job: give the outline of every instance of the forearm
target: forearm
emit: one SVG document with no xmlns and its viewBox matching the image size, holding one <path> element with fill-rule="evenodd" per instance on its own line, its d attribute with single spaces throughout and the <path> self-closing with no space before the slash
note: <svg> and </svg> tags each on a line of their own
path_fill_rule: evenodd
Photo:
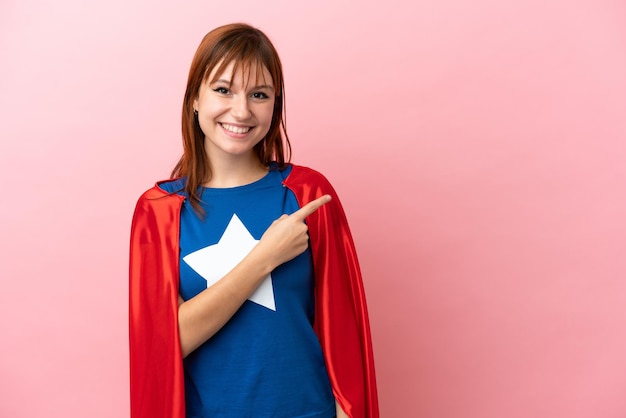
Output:
<svg viewBox="0 0 626 418">
<path fill-rule="evenodd" d="M 181 348 L 183 357 L 185 357 L 210 338 L 222 328 L 260 284 L 263 279 L 272 271 L 273 265 L 260 252 L 253 249 L 244 259 L 220 280 L 194 297 L 184 302 L 179 298 L 178 322 Z"/>
</svg>

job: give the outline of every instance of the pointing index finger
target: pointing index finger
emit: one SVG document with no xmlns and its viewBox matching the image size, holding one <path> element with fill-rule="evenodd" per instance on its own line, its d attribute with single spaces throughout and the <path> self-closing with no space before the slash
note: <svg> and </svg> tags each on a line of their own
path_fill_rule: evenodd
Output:
<svg viewBox="0 0 626 418">
<path fill-rule="evenodd" d="M 293 217 L 300 221 L 304 221 L 304 219 L 313 213 L 322 206 L 327 203 L 331 200 L 331 195 L 326 194 L 310 202 L 292 214 L 291 217 Z"/>
</svg>

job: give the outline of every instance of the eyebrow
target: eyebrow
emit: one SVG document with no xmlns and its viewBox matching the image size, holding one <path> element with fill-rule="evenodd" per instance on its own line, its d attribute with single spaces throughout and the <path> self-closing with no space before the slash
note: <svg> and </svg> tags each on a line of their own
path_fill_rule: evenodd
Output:
<svg viewBox="0 0 626 418">
<path fill-rule="evenodd" d="M 269 85 L 265 84 L 266 85 L 261 85 L 253 86 L 252 89 L 267 89 L 274 90 L 274 89 L 273 85 Z M 223 79 L 217 79 L 219 80 L 215 80 L 214 83 L 224 83 L 228 85 L 231 85 L 231 80 Z"/>
<path fill-rule="evenodd" d="M 271 85 L 257 85 L 259 86 L 255 86 L 254 89 L 267 89 L 274 90 L 274 87 Z"/>
</svg>

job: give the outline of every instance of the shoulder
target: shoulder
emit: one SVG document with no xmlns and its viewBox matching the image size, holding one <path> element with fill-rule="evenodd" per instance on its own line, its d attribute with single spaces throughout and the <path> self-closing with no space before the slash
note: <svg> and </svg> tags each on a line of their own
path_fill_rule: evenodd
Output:
<svg viewBox="0 0 626 418">
<path fill-rule="evenodd" d="M 141 194 L 137 202 L 136 211 L 141 210 L 153 210 L 157 207 L 166 206 L 173 204 L 177 204 L 185 198 L 183 191 L 185 183 L 184 178 L 180 178 L 178 179 L 159 181 L 153 186 Z"/>
<path fill-rule="evenodd" d="M 334 188 L 326 177 L 318 171 L 311 168 L 297 165 L 293 165 L 290 173 L 283 183 L 285 186 L 293 192 L 301 206 L 325 194 L 329 194 L 332 198 L 332 201 L 320 208 L 324 210 L 317 212 L 322 212 L 326 210 L 341 209 L 340 201 Z"/>
<path fill-rule="evenodd" d="M 318 187 L 324 189 L 328 188 L 332 189 L 331 183 L 329 181 L 322 173 L 309 167 L 292 164 L 291 166 L 291 170 L 285 180 L 285 184 L 304 184 L 310 187 Z"/>
<path fill-rule="evenodd" d="M 160 181 L 156 182 L 155 186 L 152 188 L 157 188 L 162 190 L 170 194 L 176 193 L 177 194 L 183 194 L 184 188 L 186 184 L 186 177 L 182 177 L 180 178 L 172 179 Z"/>
</svg>

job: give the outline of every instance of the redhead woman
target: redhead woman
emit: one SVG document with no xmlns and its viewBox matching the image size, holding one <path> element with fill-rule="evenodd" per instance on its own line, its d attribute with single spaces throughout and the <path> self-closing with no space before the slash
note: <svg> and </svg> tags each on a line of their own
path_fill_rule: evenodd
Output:
<svg viewBox="0 0 626 418">
<path fill-rule="evenodd" d="M 371 340 L 365 298 L 357 257 L 344 213 L 332 185 L 315 170 L 289 163 L 291 149 L 285 126 L 283 71 L 276 50 L 264 32 L 245 24 L 231 24 L 213 30 L 203 38 L 191 64 L 182 110 L 183 153 L 169 180 L 159 182 L 140 197 L 133 216 L 130 253 L 130 334 L 131 418 L 267 417 L 284 418 L 379 417 Z"/>
</svg>

